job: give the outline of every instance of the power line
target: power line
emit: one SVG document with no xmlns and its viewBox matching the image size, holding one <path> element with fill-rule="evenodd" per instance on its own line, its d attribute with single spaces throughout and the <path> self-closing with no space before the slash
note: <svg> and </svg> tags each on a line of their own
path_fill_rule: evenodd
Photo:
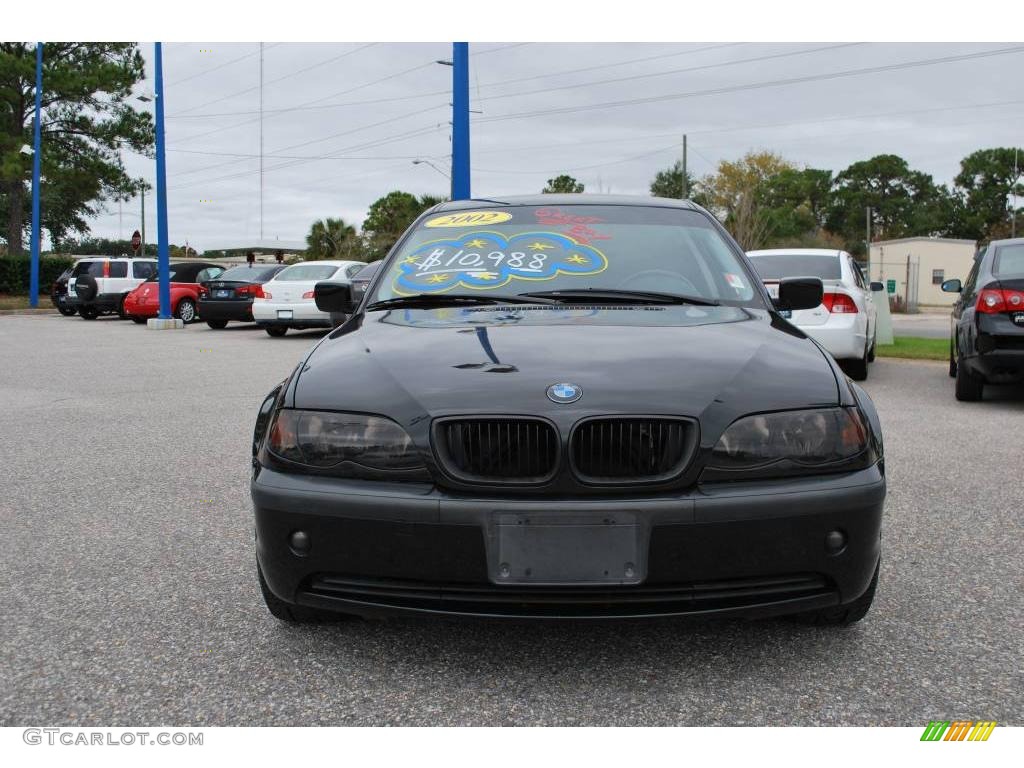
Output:
<svg viewBox="0 0 1024 768">
<path fill-rule="evenodd" d="M 887 65 L 767 81 L 695 91 L 576 106 L 537 110 L 479 118 L 475 123 L 485 123 L 557 114 L 563 114 L 685 99 L 689 98 L 757 90 L 764 88 L 777 87 L 894 71 L 911 68 L 1012 54 L 1024 51 L 1024 46 L 1013 47 L 962 55 L 920 60 Z"/>
<path fill-rule="evenodd" d="M 223 63 L 214 67 L 203 70 L 197 73 L 170 83 L 165 87 L 172 87 L 180 84 L 212 73 L 231 65 L 257 55 L 260 52 L 257 50 Z M 267 49 L 275 47 L 280 44 L 271 44 Z"/>
</svg>

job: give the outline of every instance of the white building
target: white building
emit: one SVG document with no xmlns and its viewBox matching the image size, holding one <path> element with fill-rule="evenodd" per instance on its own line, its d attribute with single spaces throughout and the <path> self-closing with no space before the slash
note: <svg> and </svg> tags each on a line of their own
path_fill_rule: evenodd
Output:
<svg viewBox="0 0 1024 768">
<path fill-rule="evenodd" d="M 909 306 L 912 312 L 916 306 L 948 307 L 954 304 L 957 294 L 941 292 L 941 282 L 954 278 L 965 279 L 972 266 L 976 248 L 976 241 L 945 238 L 913 237 L 893 240 L 875 242 L 871 244 L 869 271 L 871 281 L 879 281 L 886 285 L 891 298 L 898 299 L 901 306 Z"/>
</svg>

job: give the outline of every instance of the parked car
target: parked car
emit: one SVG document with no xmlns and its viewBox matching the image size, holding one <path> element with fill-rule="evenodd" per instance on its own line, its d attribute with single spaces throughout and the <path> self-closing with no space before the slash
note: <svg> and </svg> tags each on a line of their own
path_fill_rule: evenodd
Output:
<svg viewBox="0 0 1024 768">
<path fill-rule="evenodd" d="M 352 301 L 354 305 L 358 305 L 372 279 L 379 270 L 382 262 L 379 260 L 366 265 L 353 276 L 350 281 Z M 348 317 L 348 315 L 337 313 L 331 313 L 331 325 L 335 327 L 343 323 Z M 316 286 L 314 286 L 314 293 L 316 290 Z"/>
<path fill-rule="evenodd" d="M 252 313 L 253 299 L 263 296 L 262 286 L 287 266 L 282 264 L 246 264 L 230 268 L 215 278 L 201 284 L 198 293 L 198 315 L 211 329 L 224 329 L 229 321 L 250 322 L 254 320 Z"/>
<path fill-rule="evenodd" d="M 94 321 L 100 314 L 117 313 L 122 319 L 127 318 L 124 308 L 124 301 L 129 292 L 156 273 L 157 261 L 151 258 L 107 257 L 86 257 L 77 261 L 68 280 L 68 291 L 66 302 L 69 308 L 74 307 L 82 318 Z"/>
<path fill-rule="evenodd" d="M 972 268 L 965 280 L 951 279 L 942 283 L 942 290 L 960 294 L 952 309 L 949 374 L 956 379 L 955 396 L 960 401 L 977 401 L 982 399 L 985 384 L 1024 384 L 1024 238 L 994 241 L 979 252 Z"/>
<path fill-rule="evenodd" d="M 284 336 L 289 329 L 328 328 L 333 327 L 330 313 L 319 311 L 314 301 L 314 286 L 320 280 L 331 280 L 348 283 L 355 274 L 365 266 L 365 262 L 324 260 L 298 263 L 287 267 L 262 286 L 262 296 L 255 297 L 252 309 L 253 316 L 257 324 L 273 337 Z"/>
<path fill-rule="evenodd" d="M 820 306 L 823 282 L 817 277 L 781 278 L 774 303 L 742 250 L 708 211 L 681 200 L 575 194 L 447 202 L 423 214 L 399 240 L 358 308 L 347 285 L 330 284 L 316 292 L 319 309 L 355 316 L 308 351 L 289 378 L 268 394 L 259 411 L 253 436 L 252 481 L 259 579 L 268 611 L 283 621 L 316 620 L 334 615 L 391 613 L 529 617 L 800 614 L 819 623 L 848 624 L 865 616 L 877 585 L 885 480 L 881 426 L 871 399 L 820 346 L 778 314 Z"/>
<path fill-rule="evenodd" d="M 170 310 L 172 317 L 180 319 L 186 324 L 192 323 L 198 318 L 197 306 L 200 283 L 217 277 L 225 271 L 221 265 L 204 262 L 190 262 L 175 262 L 169 265 Z M 124 304 L 124 312 L 136 323 L 145 323 L 148 317 L 157 317 L 159 313 L 159 274 L 155 274 L 126 296 Z"/>
<path fill-rule="evenodd" d="M 77 308 L 68 304 L 68 281 L 74 268 L 68 268 L 55 280 L 51 287 L 50 297 L 53 305 L 63 316 L 73 316 L 77 314 Z"/>
<path fill-rule="evenodd" d="M 876 310 L 871 288 L 859 266 L 848 252 L 829 249 L 778 249 L 749 251 L 748 255 L 772 296 L 776 298 L 780 281 L 786 277 L 813 276 L 821 279 L 825 288 L 820 306 L 781 314 L 822 345 L 841 363 L 850 377 L 859 381 L 868 378 L 868 364 L 875 358 Z"/>
</svg>

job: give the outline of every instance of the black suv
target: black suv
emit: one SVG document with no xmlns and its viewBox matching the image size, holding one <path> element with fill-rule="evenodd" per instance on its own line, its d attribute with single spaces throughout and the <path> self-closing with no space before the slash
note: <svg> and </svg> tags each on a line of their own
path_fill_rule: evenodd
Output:
<svg viewBox="0 0 1024 768">
<path fill-rule="evenodd" d="M 953 278 L 942 283 L 942 291 L 961 293 L 952 311 L 949 374 L 956 379 L 956 399 L 963 401 L 982 400 L 984 384 L 1011 384 L 1024 382 L 1024 238 L 994 241 L 977 254 L 974 265 L 964 282 Z"/>
</svg>

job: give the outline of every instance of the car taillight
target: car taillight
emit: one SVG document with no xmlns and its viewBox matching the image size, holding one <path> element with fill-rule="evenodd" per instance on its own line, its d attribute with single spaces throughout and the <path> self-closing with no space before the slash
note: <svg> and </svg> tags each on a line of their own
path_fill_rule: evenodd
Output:
<svg viewBox="0 0 1024 768">
<path fill-rule="evenodd" d="M 995 314 L 1012 311 L 1024 310 L 1024 291 L 996 288 L 984 288 L 979 294 L 976 306 L 976 311 L 989 314 Z"/>
<path fill-rule="evenodd" d="M 241 297 L 245 296 L 249 296 L 253 298 L 271 298 L 270 294 L 263 291 L 262 285 L 256 284 L 252 285 L 245 285 L 236 289 L 236 295 Z"/>
<path fill-rule="evenodd" d="M 206 287 L 200 286 L 198 289 L 198 297 L 203 298 L 208 297 L 209 291 Z"/>
<path fill-rule="evenodd" d="M 311 290 L 303 293 L 302 296 L 303 299 L 313 299 L 314 297 L 314 291 Z"/>
<path fill-rule="evenodd" d="M 830 313 L 836 313 L 855 314 L 859 311 L 852 297 L 843 293 L 824 293 L 822 303 Z"/>
</svg>

